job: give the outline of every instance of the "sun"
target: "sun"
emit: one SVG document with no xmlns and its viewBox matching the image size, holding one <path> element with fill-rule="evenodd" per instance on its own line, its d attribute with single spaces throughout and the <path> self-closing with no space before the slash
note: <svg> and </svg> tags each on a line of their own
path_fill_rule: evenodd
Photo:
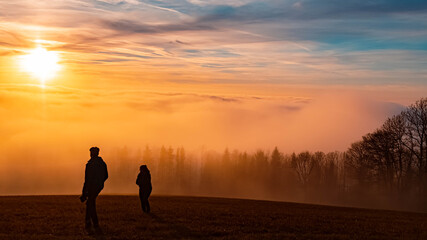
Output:
<svg viewBox="0 0 427 240">
<path fill-rule="evenodd" d="M 58 63 L 59 61 L 59 57 L 58 53 L 53 51 L 49 51 L 42 47 L 38 47 L 32 50 L 26 55 L 21 56 L 21 66 L 23 70 L 28 72 L 34 77 L 38 79 L 43 86 L 47 80 L 52 79 L 61 67 Z"/>
</svg>

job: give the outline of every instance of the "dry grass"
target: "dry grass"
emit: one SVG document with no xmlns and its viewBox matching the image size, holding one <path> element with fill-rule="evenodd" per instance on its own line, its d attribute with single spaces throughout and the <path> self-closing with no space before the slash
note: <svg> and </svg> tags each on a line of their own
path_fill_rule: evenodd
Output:
<svg viewBox="0 0 427 240">
<path fill-rule="evenodd" d="M 0 239 L 196 239 L 200 238 L 205 239 L 427 239 L 427 214 L 377 210 L 334 207 L 303 204 L 248 200 L 192 197 L 171 197 L 155 196 L 151 198 L 152 214 L 142 214 L 137 196 L 100 196 L 97 203 L 98 214 L 104 235 L 88 236 L 84 230 L 84 210 L 85 205 L 80 203 L 77 196 L 26 196 L 24 197 L 0 197 Z"/>
</svg>

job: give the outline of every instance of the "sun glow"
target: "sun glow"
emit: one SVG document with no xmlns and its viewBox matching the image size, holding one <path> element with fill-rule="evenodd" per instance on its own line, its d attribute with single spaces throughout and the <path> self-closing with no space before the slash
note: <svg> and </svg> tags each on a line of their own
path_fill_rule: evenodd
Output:
<svg viewBox="0 0 427 240">
<path fill-rule="evenodd" d="M 53 78 L 57 72 L 61 67 L 58 63 L 59 59 L 59 56 L 57 52 L 49 51 L 42 47 L 38 47 L 32 50 L 28 54 L 21 57 L 21 65 L 22 69 L 28 72 L 33 76 L 39 79 L 39 80 L 43 86 L 46 81 Z"/>
</svg>

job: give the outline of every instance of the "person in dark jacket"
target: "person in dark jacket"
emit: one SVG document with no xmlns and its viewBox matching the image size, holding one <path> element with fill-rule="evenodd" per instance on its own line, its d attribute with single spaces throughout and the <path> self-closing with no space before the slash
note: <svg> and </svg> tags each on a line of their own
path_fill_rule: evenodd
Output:
<svg viewBox="0 0 427 240">
<path fill-rule="evenodd" d="M 136 183 L 139 187 L 139 195 L 141 203 L 142 209 L 144 212 L 149 213 L 150 211 L 150 205 L 148 199 L 152 191 L 151 179 L 151 175 L 149 170 L 146 165 L 141 165 L 140 168 L 140 172 L 137 177 Z"/>
<path fill-rule="evenodd" d="M 97 147 L 90 148 L 90 153 L 91 159 L 87 163 L 85 169 L 85 180 L 82 192 L 82 194 L 80 198 L 81 202 L 86 201 L 86 209 L 85 224 L 86 230 L 90 233 L 92 232 L 91 228 L 92 224 L 97 232 L 100 231 L 96 209 L 96 199 L 99 194 L 104 187 L 104 183 L 108 177 L 107 165 L 99 155 L 99 148 Z"/>
</svg>

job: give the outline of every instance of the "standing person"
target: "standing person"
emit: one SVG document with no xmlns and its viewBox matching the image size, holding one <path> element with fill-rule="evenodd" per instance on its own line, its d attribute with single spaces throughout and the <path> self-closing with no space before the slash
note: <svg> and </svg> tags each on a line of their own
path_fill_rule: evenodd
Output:
<svg viewBox="0 0 427 240">
<path fill-rule="evenodd" d="M 99 147 L 91 147 L 90 150 L 90 155 L 91 159 L 87 163 L 85 169 L 85 180 L 82 192 L 82 194 L 80 198 L 81 202 L 86 201 L 86 206 L 85 227 L 88 233 L 93 233 L 91 227 L 92 223 L 97 233 L 101 233 L 101 229 L 99 227 L 98 219 L 96 211 L 96 199 L 99 194 L 104 187 L 104 183 L 108 177 L 108 173 L 106 164 L 101 157 L 99 157 Z"/>
<path fill-rule="evenodd" d="M 150 172 L 146 165 L 141 165 L 140 168 L 140 172 L 137 177 L 136 183 L 139 187 L 139 195 L 141 203 L 142 209 L 144 212 L 149 213 L 150 211 L 150 207 L 148 199 L 152 191 L 151 176 Z"/>
</svg>

